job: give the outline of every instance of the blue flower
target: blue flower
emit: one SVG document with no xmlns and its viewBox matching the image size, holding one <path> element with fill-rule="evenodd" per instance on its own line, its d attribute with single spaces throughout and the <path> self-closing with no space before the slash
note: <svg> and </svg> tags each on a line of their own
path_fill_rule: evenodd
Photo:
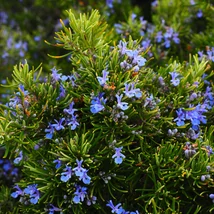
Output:
<svg viewBox="0 0 214 214">
<path fill-rule="evenodd" d="M 134 87 L 134 83 L 130 84 L 125 83 L 124 86 L 125 84 L 125 91 L 124 92 L 126 96 L 130 98 L 135 96 Z M 131 89 L 130 87 L 131 85 Z"/>
<path fill-rule="evenodd" d="M 121 55 L 125 55 L 126 51 L 128 50 L 127 47 L 127 42 L 122 41 L 120 40 L 118 45 L 119 49 Z"/>
<path fill-rule="evenodd" d="M 59 90 L 60 93 L 59 96 L 55 99 L 58 100 L 61 98 L 64 98 L 65 96 L 65 94 L 66 92 L 64 87 L 61 83 L 60 85 L 60 89 Z"/>
<path fill-rule="evenodd" d="M 118 147 L 120 148 L 115 148 L 115 154 L 111 157 L 114 158 L 115 163 L 117 164 L 121 164 L 123 160 L 124 157 L 125 159 L 125 155 L 122 154 L 121 151 L 123 147 Z"/>
<path fill-rule="evenodd" d="M 106 102 L 107 99 L 104 99 L 103 97 L 104 93 L 99 93 L 99 95 L 92 98 L 91 103 L 90 110 L 93 114 L 97 113 L 101 111 L 105 108 L 104 106 Z"/>
<path fill-rule="evenodd" d="M 207 59 L 213 62 L 214 62 L 214 47 L 210 48 L 210 46 L 207 51 Z"/>
<path fill-rule="evenodd" d="M 82 164 L 83 160 L 80 160 L 80 162 L 77 158 L 76 160 L 77 164 L 77 167 L 73 168 L 73 170 L 75 174 L 75 175 L 80 177 L 83 176 L 83 173 L 85 169 L 82 167 Z"/>
<path fill-rule="evenodd" d="M 12 197 L 15 198 L 17 198 L 20 194 L 20 196 L 24 196 L 24 194 L 23 189 L 22 191 L 18 185 L 15 185 L 14 188 L 18 191 L 16 191 L 12 193 L 11 194 Z"/>
<path fill-rule="evenodd" d="M 11 170 L 11 175 L 17 177 L 18 177 L 19 173 L 18 174 L 19 170 L 18 168 L 13 168 L 12 172 Z"/>
<path fill-rule="evenodd" d="M 142 97 L 142 93 L 139 88 L 137 89 L 134 88 L 134 83 L 130 83 L 130 84 L 125 83 L 124 86 L 125 84 L 125 90 L 124 92 L 126 96 L 130 98 L 136 96 L 134 97 L 138 98 Z"/>
<path fill-rule="evenodd" d="M 50 214 L 54 214 L 55 210 L 57 213 L 57 211 L 61 211 L 63 210 L 59 208 L 54 206 L 51 204 L 50 203 L 51 208 L 48 209 L 49 213 Z"/>
<path fill-rule="evenodd" d="M 55 168 L 57 169 L 61 167 L 61 160 L 57 159 L 52 162 L 57 164 L 56 165 Z"/>
<path fill-rule="evenodd" d="M 175 72 L 169 72 L 171 76 L 172 79 L 169 81 L 171 82 L 173 86 L 178 86 L 180 82 L 180 79 L 178 79 L 179 75 L 178 73 L 174 71 Z"/>
<path fill-rule="evenodd" d="M 86 187 L 82 187 L 78 185 L 76 185 L 76 191 L 74 192 L 74 196 L 75 195 L 73 199 L 72 199 L 75 204 L 77 204 L 81 202 L 79 201 L 83 202 L 85 197 L 87 194 L 87 189 Z"/>
<path fill-rule="evenodd" d="M 107 77 L 109 73 L 110 72 L 108 72 L 105 70 L 102 71 L 103 77 L 99 77 L 99 75 L 97 78 L 101 86 L 103 86 L 107 83 L 105 82 L 110 78 Z"/>
<path fill-rule="evenodd" d="M 16 164 L 20 164 L 19 163 L 23 158 L 23 153 L 24 152 L 20 151 L 19 155 L 16 159 L 15 158 L 13 162 Z"/>
<path fill-rule="evenodd" d="M 123 96 L 122 94 L 120 95 L 116 94 L 117 102 L 117 107 L 122 110 L 127 110 L 129 107 L 127 102 L 121 102 L 121 100 Z"/>
<path fill-rule="evenodd" d="M 84 184 L 90 184 L 91 179 L 87 174 L 88 170 L 84 169 L 86 170 L 84 170 L 82 176 L 78 179 L 82 180 Z"/>
<path fill-rule="evenodd" d="M 63 112 L 73 116 L 75 111 L 77 111 L 77 109 L 73 108 L 74 104 L 73 100 L 70 104 L 68 109 L 64 109 Z"/>
<path fill-rule="evenodd" d="M 164 44 L 166 48 L 169 48 L 171 44 L 170 40 L 169 39 L 165 39 Z"/>
<path fill-rule="evenodd" d="M 53 81 L 56 82 L 60 80 L 61 78 L 61 74 L 58 74 L 59 69 L 58 71 L 55 67 L 51 69 L 52 73 L 52 75 L 51 76 Z"/>
<path fill-rule="evenodd" d="M 58 131 L 65 128 L 64 127 L 62 124 L 65 120 L 65 118 L 62 118 L 58 121 L 55 119 L 56 124 L 52 124 L 53 127 Z"/>
<path fill-rule="evenodd" d="M 134 89 L 134 93 L 136 98 L 141 98 L 142 97 L 142 93 L 140 89 L 139 88 L 135 88 L 137 89 Z"/>
<path fill-rule="evenodd" d="M 6 160 L 3 166 L 3 170 L 7 172 L 10 170 L 11 170 L 12 166 L 9 160 Z"/>
<path fill-rule="evenodd" d="M 206 55 L 205 56 L 203 51 L 198 51 L 199 59 L 200 60 L 202 60 Z"/>
<path fill-rule="evenodd" d="M 106 0 L 106 4 L 108 6 L 106 7 L 113 8 L 113 0 Z"/>
<path fill-rule="evenodd" d="M 204 79 L 204 84 L 209 85 L 210 85 L 210 83 L 207 79 L 207 77 L 208 75 L 204 73 L 202 76 L 203 81 Z M 208 57 L 205 55 L 204 55 L 204 56 Z"/>
<path fill-rule="evenodd" d="M 11 98 L 9 104 L 8 102 L 8 106 L 14 108 L 15 109 L 17 105 L 21 103 L 21 99 L 17 96 L 13 97 L 15 98 Z"/>
<path fill-rule="evenodd" d="M 123 34 L 123 26 L 121 24 L 117 23 L 114 24 L 114 25 L 116 33 L 121 34 Z"/>
<path fill-rule="evenodd" d="M 125 211 L 122 207 L 120 207 L 117 213 L 118 214 L 129 214 L 130 212 L 129 211 Z"/>
<path fill-rule="evenodd" d="M 39 191 L 37 189 L 37 193 L 36 191 L 33 195 L 30 196 L 30 202 L 33 204 L 37 204 L 40 197 Z"/>
<path fill-rule="evenodd" d="M 204 17 L 203 16 L 203 13 L 201 9 L 199 9 L 197 13 L 197 17 L 200 18 Z"/>
<path fill-rule="evenodd" d="M 168 27 L 166 32 L 165 32 L 163 36 L 164 38 L 164 44 L 165 48 L 169 48 L 171 46 L 171 42 L 173 39 L 174 43 L 178 44 L 180 43 L 180 39 L 178 37 L 179 34 L 177 32 L 173 32 L 175 31 L 170 27 Z M 161 42 L 162 38 L 161 36 L 161 32 L 158 32 L 158 34 L 156 38 L 157 42 Z"/>
<path fill-rule="evenodd" d="M 75 79 L 76 81 L 76 77 L 73 75 L 69 75 L 71 76 L 68 76 L 69 81 L 70 80 L 73 87 L 76 86 Z"/>
<path fill-rule="evenodd" d="M 146 26 L 148 22 L 149 21 L 145 20 L 143 16 L 140 17 L 140 22 L 142 27 L 141 28 L 145 30 L 146 28 Z"/>
<path fill-rule="evenodd" d="M 182 126 L 186 124 L 184 122 L 186 118 L 185 111 L 184 110 L 180 108 L 181 109 L 176 110 L 177 116 L 177 118 L 173 120 L 176 121 L 177 126 Z"/>
<path fill-rule="evenodd" d="M 190 102 L 191 101 L 195 100 L 198 96 L 197 93 L 193 92 L 189 97 Z"/>
<path fill-rule="evenodd" d="M 114 205 L 111 199 L 106 205 L 107 206 L 111 208 L 113 210 L 110 212 L 114 213 L 118 214 L 118 213 L 120 209 L 121 203 L 120 203 L 115 206 Z"/>
<path fill-rule="evenodd" d="M 174 30 L 170 27 L 169 26 L 164 34 L 164 38 L 167 39 L 168 39 L 172 38 L 172 37 Z"/>
<path fill-rule="evenodd" d="M 214 105 L 214 99 L 212 89 L 212 88 L 208 86 L 207 85 L 206 90 L 203 96 L 204 96 L 205 99 L 204 104 L 206 104 L 206 108 L 209 109 L 211 109 Z"/>
<path fill-rule="evenodd" d="M 20 84 L 19 87 L 19 89 L 24 96 L 26 96 L 30 93 L 26 90 L 24 90 L 24 85 Z M 21 94 L 19 92 L 15 94 Z"/>
<path fill-rule="evenodd" d="M 136 64 L 140 67 L 144 66 L 147 60 L 140 55 L 139 56 L 139 51 L 137 50 L 127 50 L 126 53 L 132 61 L 132 64 L 136 65 Z"/>
<path fill-rule="evenodd" d="M 53 135 L 53 134 L 55 131 L 54 127 L 50 122 L 48 127 L 50 128 L 45 129 L 45 132 L 48 134 L 45 135 L 47 139 L 52 139 Z"/>
<path fill-rule="evenodd" d="M 8 14 L 6 12 L 2 11 L 0 11 L 0 22 L 3 24 L 7 24 L 8 16 Z"/>
<path fill-rule="evenodd" d="M 63 82 L 67 80 L 68 79 L 70 79 L 70 77 L 65 75 L 62 75 L 60 78 L 61 81 Z"/>
<path fill-rule="evenodd" d="M 34 42 L 35 41 L 37 42 L 41 40 L 41 36 L 35 36 L 34 38 Z"/>
<path fill-rule="evenodd" d="M 199 126 L 201 122 L 205 124 L 207 123 L 206 116 L 203 115 L 204 112 L 207 112 L 206 108 L 206 104 L 205 106 L 200 104 L 199 104 L 192 110 L 184 112 L 186 113 L 186 119 L 191 121 L 192 125 L 192 128 L 197 131 L 199 130 Z"/>
<path fill-rule="evenodd" d="M 71 178 L 72 174 L 72 168 L 68 166 L 67 165 L 65 169 L 62 170 L 65 171 L 61 173 L 61 175 L 60 180 L 64 182 L 66 182 Z"/>
<path fill-rule="evenodd" d="M 80 162 L 77 158 L 76 163 L 77 161 L 77 167 L 73 168 L 73 170 L 76 176 L 80 178 L 78 179 L 83 181 L 83 183 L 88 184 L 89 184 L 91 179 L 87 174 L 88 170 L 86 170 L 86 169 L 82 167 L 82 164 L 83 160 L 80 160 Z"/>
<path fill-rule="evenodd" d="M 195 5 L 195 1 L 194 0 L 190 0 L 190 4 L 193 5 Z"/>
<path fill-rule="evenodd" d="M 24 193 L 30 196 L 30 201 L 32 204 L 36 204 L 38 201 L 40 197 L 40 194 L 37 188 L 37 184 L 33 184 L 28 186 L 24 189 Z"/>
<path fill-rule="evenodd" d="M 33 185 L 29 185 L 24 189 L 24 193 L 30 195 L 35 194 L 33 193 L 37 190 L 37 186 L 39 185 L 35 184 L 31 184 Z"/>
<path fill-rule="evenodd" d="M 77 116 L 73 115 L 71 119 L 69 119 L 71 120 L 67 119 L 67 125 L 70 126 L 71 130 L 75 130 L 78 125 L 79 127 L 79 122 L 76 120 Z"/>
<path fill-rule="evenodd" d="M 148 50 L 148 49 L 151 45 L 152 47 L 151 40 L 147 38 L 148 39 L 144 39 L 141 44 L 142 44 L 143 49 L 146 50 L 147 50 L 147 54 L 151 57 L 154 55 L 152 54 L 151 50 Z"/>
<path fill-rule="evenodd" d="M 134 19 L 138 16 L 134 13 L 132 13 L 131 16 L 132 21 L 134 21 Z"/>
<path fill-rule="evenodd" d="M 151 108 L 149 109 L 154 109 L 155 108 L 157 104 L 160 100 L 156 98 L 155 99 L 152 93 L 148 98 L 147 96 L 144 102 L 144 107 Z"/>
<path fill-rule="evenodd" d="M 162 31 L 161 31 L 157 32 L 157 33 L 155 38 L 157 43 L 160 43 L 161 42 L 163 38 Z"/>
<path fill-rule="evenodd" d="M 93 104 L 92 106 L 91 104 L 91 109 L 90 109 L 93 114 L 97 113 L 103 110 L 104 108 L 105 107 L 101 104 Z"/>
<path fill-rule="evenodd" d="M 180 39 L 178 37 L 179 34 L 177 33 L 173 33 L 172 41 L 173 39 L 174 43 L 179 44 L 180 43 Z"/>
</svg>

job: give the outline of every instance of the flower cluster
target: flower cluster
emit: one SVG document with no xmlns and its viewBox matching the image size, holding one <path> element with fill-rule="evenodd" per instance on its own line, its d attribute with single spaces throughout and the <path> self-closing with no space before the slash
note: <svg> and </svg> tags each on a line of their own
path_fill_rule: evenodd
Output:
<svg viewBox="0 0 214 214">
<path fill-rule="evenodd" d="M 19 86 L 19 92 L 16 93 L 15 97 L 11 98 L 10 99 L 9 103 L 6 103 L 7 106 L 13 109 L 13 113 L 14 115 L 16 114 L 16 110 L 18 109 L 22 111 L 24 114 L 24 110 L 26 110 L 29 106 L 30 104 L 27 98 L 29 94 L 28 90 L 25 90 L 23 85 L 21 83 Z"/>
<path fill-rule="evenodd" d="M 15 38 L 11 36 L 7 35 L 8 37 L 6 44 L 6 47 L 4 51 L 2 56 L 1 56 L 5 61 L 10 55 L 10 53 L 13 49 L 21 58 L 25 57 L 26 53 L 28 50 L 28 44 L 27 42 L 22 40 L 16 41 L 15 42 Z M 8 34 L 8 32 L 4 31 L 5 34 Z"/>
<path fill-rule="evenodd" d="M 87 173 L 88 171 L 88 170 L 82 167 L 83 160 L 76 160 L 77 165 L 76 167 L 72 169 L 72 168 L 66 165 L 66 168 L 63 169 L 64 173 L 63 171 L 61 174 L 60 180 L 63 182 L 67 182 L 72 176 L 74 174 L 78 177 L 79 181 L 81 181 L 85 184 L 89 185 L 91 181 L 91 177 L 89 177 Z M 79 185 L 75 184 L 76 190 L 74 193 L 73 201 L 76 205 L 77 204 L 84 201 L 85 197 L 87 197 L 87 205 L 90 205 L 95 203 L 96 202 L 96 198 L 94 195 L 91 200 L 89 198 L 87 194 L 87 187 L 82 187 Z"/>
<path fill-rule="evenodd" d="M 86 199 L 86 203 L 89 207 L 91 204 L 95 204 L 97 199 L 97 197 L 95 196 L 89 197 L 88 193 L 87 192 L 87 187 L 83 187 L 79 185 L 75 185 L 76 190 L 75 190 L 73 199 L 71 200 L 76 204 L 78 204 L 84 201 L 84 199 Z"/>
<path fill-rule="evenodd" d="M 160 58 L 166 54 L 168 54 L 169 49 L 179 45 L 181 40 L 179 37 L 179 32 L 178 32 L 172 27 L 165 25 L 166 21 L 162 18 L 160 21 L 161 25 L 159 26 L 158 27 L 150 23 L 146 20 L 142 16 L 137 19 L 137 15 L 133 13 L 132 12 L 127 22 L 129 23 L 118 23 L 114 24 L 115 30 L 117 34 L 123 35 L 123 37 L 127 38 L 127 35 L 131 35 L 135 37 L 137 33 L 138 37 L 142 36 L 143 38 L 141 45 L 143 51 L 147 51 L 145 55 L 149 57 L 149 58 L 157 54 L 157 53 L 160 54 Z M 157 7 L 158 4 L 157 1 L 152 2 L 153 8 Z"/>
<path fill-rule="evenodd" d="M 206 50 L 204 54 L 204 51 L 198 51 L 199 59 L 200 60 L 202 60 L 204 58 L 207 60 L 214 62 L 214 47 L 208 47 L 207 45 Z"/>
<path fill-rule="evenodd" d="M 125 71 L 130 70 L 132 69 L 134 72 L 138 72 L 141 67 L 144 66 L 147 60 L 143 57 L 142 58 L 141 54 L 143 50 L 142 49 L 138 49 L 132 50 L 128 48 L 127 47 L 127 42 L 121 41 L 119 41 L 118 48 L 119 46 L 119 51 L 121 55 L 122 56 L 126 56 L 126 59 L 120 63 L 121 68 L 125 70 Z"/>
<path fill-rule="evenodd" d="M 59 121 L 55 119 L 54 118 L 55 123 L 49 123 L 48 128 L 45 129 L 46 134 L 46 138 L 48 139 L 52 139 L 53 135 L 55 131 L 59 131 L 65 129 L 65 126 L 68 126 L 71 130 L 75 130 L 79 124 L 79 122 L 77 120 L 77 115 L 74 114 L 75 111 L 77 111 L 77 109 L 73 108 L 74 104 L 73 100 L 70 104 L 68 110 L 66 107 L 63 111 L 65 115 L 65 117 L 60 118 Z"/>
<path fill-rule="evenodd" d="M 126 211 L 122 208 L 121 203 L 120 203 L 115 206 L 112 201 L 111 199 L 107 204 L 106 206 L 110 207 L 112 209 L 111 212 L 117 214 L 139 214 L 139 212 L 137 211 L 133 212 L 132 210 L 132 212 Z"/>
<path fill-rule="evenodd" d="M 179 34 L 173 30 L 174 29 L 170 27 L 166 27 L 166 31 L 164 32 L 161 31 L 157 32 L 156 36 L 155 38 L 157 43 L 163 43 L 163 45 L 165 48 L 169 48 L 170 47 L 172 42 L 176 43 L 174 44 L 179 44 L 180 42 L 180 40 L 178 36 Z"/>
<path fill-rule="evenodd" d="M 206 124 L 207 120 L 205 115 L 202 115 L 208 110 L 205 107 L 205 105 L 198 104 L 197 106 L 193 107 L 191 105 L 190 108 L 192 107 L 192 110 L 186 110 L 182 108 L 178 108 L 180 109 L 176 110 L 177 116 L 178 117 L 173 120 L 176 121 L 177 126 L 184 126 L 185 124 L 185 120 L 190 120 L 192 125 L 192 129 L 197 131 L 199 130 L 199 126 L 201 123 Z"/>
<path fill-rule="evenodd" d="M 120 0 L 114 1 L 116 0 L 106 0 L 106 3 L 107 7 L 112 9 L 113 8 L 113 4 L 114 2 L 121 3 L 123 2 Z"/>
<path fill-rule="evenodd" d="M 79 179 L 80 181 L 81 179 L 84 184 L 90 184 L 91 179 L 87 174 L 87 173 L 89 171 L 82 167 L 82 164 L 83 160 L 76 160 L 77 164 L 77 167 L 76 167 L 72 169 L 71 167 L 67 166 L 66 167 L 63 171 L 65 172 L 61 173 L 61 177 L 60 180 L 64 182 L 67 182 L 71 177 L 74 172 L 75 174 Z"/>
<path fill-rule="evenodd" d="M 0 159 L 0 178 L 1 182 L 0 182 L 2 185 L 2 182 L 16 182 L 18 179 L 19 178 L 20 170 L 12 164 L 10 160 L 6 159 Z"/>
<path fill-rule="evenodd" d="M 104 99 L 104 93 L 99 93 L 99 95 L 97 96 L 92 97 L 90 109 L 91 113 L 95 114 L 103 110 L 105 108 L 104 104 L 105 106 L 106 102 L 107 99 Z"/>
<path fill-rule="evenodd" d="M 80 201 L 83 202 L 85 197 L 86 197 L 87 191 L 87 187 L 82 187 L 78 185 L 76 185 L 76 191 L 74 193 L 75 197 L 74 195 L 73 202 L 76 204 L 80 203 Z"/>
<path fill-rule="evenodd" d="M 32 204 L 37 204 L 39 199 L 40 199 L 40 193 L 38 189 L 37 188 L 37 184 L 33 184 L 28 186 L 23 190 L 21 190 L 21 188 L 17 185 L 16 185 L 13 187 L 17 190 L 15 192 L 11 193 L 11 195 L 13 198 L 17 198 L 19 195 L 20 197 L 21 195 L 20 200 L 22 203 L 30 202 Z"/>
<path fill-rule="evenodd" d="M 135 89 L 134 86 L 135 88 L 135 83 L 131 83 L 129 84 L 125 83 L 124 86 L 125 84 L 125 89 L 124 93 L 127 97 L 131 98 L 132 97 L 140 98 L 142 97 L 142 93 L 139 88 Z"/>
</svg>

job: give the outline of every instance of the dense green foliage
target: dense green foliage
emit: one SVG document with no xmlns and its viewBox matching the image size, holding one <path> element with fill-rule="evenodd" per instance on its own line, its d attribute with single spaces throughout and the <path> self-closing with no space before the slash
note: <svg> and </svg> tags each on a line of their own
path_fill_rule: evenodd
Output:
<svg viewBox="0 0 214 214">
<path fill-rule="evenodd" d="M 94 213 L 142 214 L 147 213 L 214 213 L 214 158 L 212 149 L 214 141 L 214 111 L 213 62 L 214 55 L 212 51 L 213 41 L 209 35 L 213 35 L 214 29 L 210 27 L 213 22 L 208 15 L 204 15 L 206 25 L 200 34 L 192 16 L 187 24 L 188 11 L 195 13 L 200 9 L 198 3 L 194 7 L 189 2 L 184 10 L 184 1 L 175 1 L 171 4 L 167 1 L 159 2 L 159 6 L 154 6 L 153 25 L 130 12 L 141 13 L 137 7 L 122 17 L 120 24 L 114 10 L 119 10 L 120 3 L 116 1 L 113 8 L 101 8 L 102 4 L 98 5 L 102 14 L 109 13 L 105 18 L 96 10 L 79 14 L 72 9 L 65 12 L 66 20 L 55 34 L 54 40 L 47 40 L 46 45 L 50 48 L 48 62 L 39 65 L 30 60 L 22 62 L 15 66 L 11 78 L 3 87 L 12 90 L 6 104 L 0 104 L 0 144 L 4 152 L 4 157 L 13 161 L 13 165 L 0 158 L 1 169 L 0 174 L 2 178 L 6 175 L 11 181 L 1 181 L 0 198 L 0 213 L 73 213 L 77 214 Z M 201 8 L 205 13 L 210 14 L 214 7 L 204 1 Z M 203 56 L 196 53 L 209 45 Z M 129 1 L 122 11 L 130 10 Z M 114 21 L 119 22 L 113 29 Z M 210 41 L 206 44 L 205 40 L 210 37 Z M 159 42 L 157 35 L 162 35 Z M 89 4 L 84 10 L 90 8 Z"/>
</svg>

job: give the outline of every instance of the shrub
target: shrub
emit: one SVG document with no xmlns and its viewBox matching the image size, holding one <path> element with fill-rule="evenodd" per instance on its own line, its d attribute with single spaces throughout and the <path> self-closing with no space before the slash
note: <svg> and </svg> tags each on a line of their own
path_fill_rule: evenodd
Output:
<svg viewBox="0 0 214 214">
<path fill-rule="evenodd" d="M 56 33 L 56 47 L 64 48 L 64 54 L 55 58 L 70 57 L 66 71 L 56 67 L 50 68 L 50 73 L 44 78 L 40 78 L 42 73 L 42 66 L 30 68 L 27 62 L 14 66 L 13 81 L 8 85 L 16 90 L 6 105 L 2 105 L 0 130 L 1 136 L 1 144 L 5 146 L 5 156 L 14 159 L 14 164 L 21 167 L 22 174 L 21 179 L 16 184 L 12 190 L 3 190 L 4 194 L 13 198 L 13 204 L 9 213 L 52 213 L 56 212 L 67 213 L 180 213 L 205 213 L 213 211 L 213 177 L 214 167 L 212 154 L 213 138 L 213 86 L 211 80 L 213 74 L 210 69 L 209 62 L 202 58 L 200 62 L 197 56 L 190 56 L 189 61 L 181 63 L 177 61 L 169 60 L 167 65 L 154 69 L 149 66 L 149 59 L 145 57 L 149 49 L 145 50 L 140 46 L 140 41 L 134 40 L 130 36 L 113 44 L 109 41 L 107 25 L 101 18 L 97 10 L 93 10 L 90 14 L 81 14 L 77 18 L 72 12 L 68 10 L 69 28 L 62 23 L 62 30 Z"/>
</svg>

